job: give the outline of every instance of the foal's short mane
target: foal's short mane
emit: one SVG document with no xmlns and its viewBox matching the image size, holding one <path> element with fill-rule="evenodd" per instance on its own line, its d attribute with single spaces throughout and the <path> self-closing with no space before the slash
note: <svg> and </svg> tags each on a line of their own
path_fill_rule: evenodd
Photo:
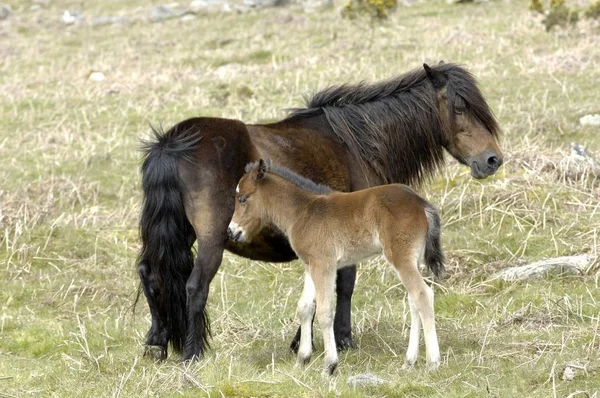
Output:
<svg viewBox="0 0 600 398">
<path fill-rule="evenodd" d="M 306 98 L 306 108 L 293 109 L 286 120 L 291 120 L 324 114 L 334 132 L 343 143 L 362 160 L 363 166 L 370 166 L 385 183 L 402 183 L 418 186 L 431 177 L 444 162 L 442 145 L 443 135 L 441 120 L 437 107 L 437 94 L 422 67 L 394 78 L 379 83 L 334 86 L 317 93 L 311 98 Z M 452 113 L 454 109 L 454 101 L 457 95 L 464 100 L 468 113 L 482 124 L 493 136 L 499 136 L 499 126 L 477 86 L 475 78 L 465 69 L 455 64 L 447 63 L 431 67 L 442 72 L 448 77 L 447 93 Z"/>
<path fill-rule="evenodd" d="M 301 188 L 320 195 L 326 195 L 332 193 L 333 191 L 329 186 L 316 183 L 309 179 L 304 177 L 281 165 L 272 163 L 270 160 L 266 160 L 267 171 L 276 174 L 289 181 Z M 245 171 L 248 172 L 255 168 L 259 162 L 257 161 L 246 165 Z"/>
</svg>

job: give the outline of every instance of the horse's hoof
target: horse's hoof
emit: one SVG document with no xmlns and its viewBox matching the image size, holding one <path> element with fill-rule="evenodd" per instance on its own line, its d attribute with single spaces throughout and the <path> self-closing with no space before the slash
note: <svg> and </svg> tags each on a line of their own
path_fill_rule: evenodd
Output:
<svg viewBox="0 0 600 398">
<path fill-rule="evenodd" d="M 343 351 L 348 349 L 355 348 L 355 343 L 354 345 L 351 335 L 347 337 L 341 338 L 340 340 L 336 340 L 336 346 L 338 351 Z"/>
<path fill-rule="evenodd" d="M 299 349 L 299 345 L 300 345 L 299 339 L 293 339 L 290 345 L 290 351 L 295 354 L 297 354 Z"/>
<path fill-rule="evenodd" d="M 144 349 L 143 357 L 151 357 L 156 361 L 164 361 L 167 357 L 167 351 L 165 347 L 154 345 L 146 345 Z"/>
</svg>

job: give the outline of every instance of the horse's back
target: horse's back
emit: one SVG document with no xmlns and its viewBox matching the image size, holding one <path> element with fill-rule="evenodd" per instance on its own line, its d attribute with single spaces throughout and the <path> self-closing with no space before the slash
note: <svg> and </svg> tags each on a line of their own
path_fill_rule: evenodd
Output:
<svg viewBox="0 0 600 398">
<path fill-rule="evenodd" d="M 350 168 L 352 167 L 350 158 L 345 146 L 336 139 L 328 126 L 314 121 L 306 124 L 287 122 L 259 125 L 248 125 L 248 129 L 251 140 L 260 157 L 271 160 L 319 184 L 325 184 L 336 190 L 347 191 L 352 189 Z"/>
</svg>

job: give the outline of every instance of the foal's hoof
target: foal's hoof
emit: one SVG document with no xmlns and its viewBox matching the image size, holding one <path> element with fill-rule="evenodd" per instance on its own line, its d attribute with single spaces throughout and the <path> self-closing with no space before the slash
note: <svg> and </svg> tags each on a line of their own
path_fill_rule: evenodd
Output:
<svg viewBox="0 0 600 398">
<path fill-rule="evenodd" d="M 144 349 L 143 357 L 150 357 L 154 359 L 156 361 L 164 361 L 167 357 L 167 352 L 166 348 L 162 346 L 152 345 L 146 345 Z"/>
<path fill-rule="evenodd" d="M 322 372 L 322 376 L 325 378 L 328 378 L 334 376 L 335 371 L 336 372 L 338 365 L 338 363 L 337 362 L 325 366 L 325 367 Z"/>
<path fill-rule="evenodd" d="M 408 370 L 414 368 L 415 365 L 417 361 L 417 358 L 413 358 L 409 359 L 405 359 L 405 361 L 402 367 L 403 370 Z"/>
<path fill-rule="evenodd" d="M 347 336 L 349 337 L 345 337 L 338 340 L 336 340 L 336 346 L 338 351 L 343 351 L 351 348 L 355 348 L 355 344 L 354 344 L 351 336 Z"/>
<path fill-rule="evenodd" d="M 432 362 L 428 362 L 427 365 L 427 370 L 430 371 L 435 371 L 439 368 L 440 364 L 440 362 L 438 361 L 434 361 Z"/>
</svg>

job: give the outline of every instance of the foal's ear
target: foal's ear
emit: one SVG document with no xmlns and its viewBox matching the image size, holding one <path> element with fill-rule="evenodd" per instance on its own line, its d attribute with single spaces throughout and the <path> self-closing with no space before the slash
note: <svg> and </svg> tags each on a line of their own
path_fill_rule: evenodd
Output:
<svg viewBox="0 0 600 398">
<path fill-rule="evenodd" d="M 266 169 L 266 165 L 263 159 L 260 159 L 257 167 L 256 170 L 255 180 L 257 181 L 262 179 L 265 177 Z"/>
<path fill-rule="evenodd" d="M 447 78 L 444 73 L 433 69 L 425 63 L 423 65 L 427 76 L 432 83 L 435 89 L 438 90 L 442 89 L 447 83 Z"/>
<path fill-rule="evenodd" d="M 442 60 L 440 60 L 438 64 L 439 65 L 443 65 L 446 63 Z"/>
</svg>

